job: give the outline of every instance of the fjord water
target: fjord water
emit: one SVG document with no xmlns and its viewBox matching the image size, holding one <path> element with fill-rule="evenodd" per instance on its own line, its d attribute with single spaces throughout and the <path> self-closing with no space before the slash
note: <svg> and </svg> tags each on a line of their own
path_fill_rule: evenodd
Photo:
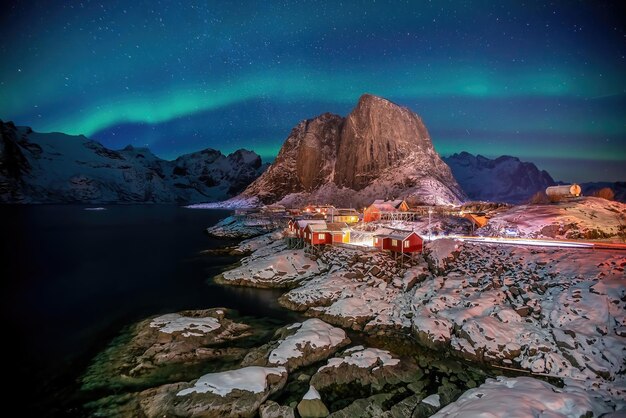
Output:
<svg viewBox="0 0 626 418">
<path fill-rule="evenodd" d="M 237 257 L 206 254 L 202 252 L 235 242 L 208 237 L 203 230 L 228 215 L 228 211 L 208 210 L 193 210 L 167 205 L 107 206 L 105 210 L 84 210 L 85 206 L 43 206 L 0 206 L 1 225 L 0 274 L 2 285 L 1 301 L 4 346 L 11 354 L 5 358 L 5 376 L 11 380 L 11 395 L 27 396 L 32 401 L 22 405 L 25 411 L 36 411 L 45 415 L 64 415 L 71 412 L 71 401 L 78 388 L 76 381 L 93 357 L 104 348 L 125 326 L 151 315 L 189 309 L 202 309 L 221 306 L 236 309 L 243 315 L 272 318 L 285 323 L 289 315 L 276 304 L 277 293 L 272 291 L 241 289 L 212 285 L 209 279 L 237 260 Z"/>
</svg>

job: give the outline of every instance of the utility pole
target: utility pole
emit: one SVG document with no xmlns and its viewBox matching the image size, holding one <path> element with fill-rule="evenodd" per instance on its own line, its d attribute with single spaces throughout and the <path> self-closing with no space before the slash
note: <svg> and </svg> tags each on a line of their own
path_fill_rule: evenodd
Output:
<svg viewBox="0 0 626 418">
<path fill-rule="evenodd" d="M 432 207 L 429 207 L 428 212 L 429 217 L 428 220 L 429 241 L 429 243 L 432 239 L 431 228 L 431 223 L 433 210 Z"/>
</svg>

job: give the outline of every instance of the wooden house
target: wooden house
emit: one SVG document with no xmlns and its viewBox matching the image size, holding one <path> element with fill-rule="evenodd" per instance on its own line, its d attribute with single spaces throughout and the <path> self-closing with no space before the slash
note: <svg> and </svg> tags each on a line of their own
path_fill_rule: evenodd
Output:
<svg viewBox="0 0 626 418">
<path fill-rule="evenodd" d="M 387 234 L 378 234 L 374 236 L 374 246 L 382 250 L 387 250 L 393 253 L 406 254 L 411 254 L 421 252 L 423 248 L 423 239 L 414 231 L 394 231 Z"/>
<path fill-rule="evenodd" d="M 350 240 L 350 231 L 346 223 L 341 222 L 327 223 L 309 223 L 305 228 L 303 237 L 305 242 L 311 245 L 329 245 L 335 243 L 348 243 Z"/>
<path fill-rule="evenodd" d="M 343 222 L 348 224 L 357 223 L 359 220 L 359 213 L 354 209 L 334 209 L 327 215 L 327 219 L 329 219 L 333 222 Z"/>
<path fill-rule="evenodd" d="M 488 219 L 486 216 L 472 213 L 464 213 L 463 217 L 471 221 L 473 225 L 477 228 L 480 228 L 484 226 L 488 223 Z"/>
<path fill-rule="evenodd" d="M 300 220 L 297 220 L 296 223 L 297 224 L 295 228 L 296 235 L 300 238 L 304 238 L 305 232 L 306 227 L 310 224 L 325 224 L 325 220 L 317 220 L 309 219 L 305 220 L 304 219 Z"/>
<path fill-rule="evenodd" d="M 363 218 L 364 222 L 369 222 L 376 221 L 380 220 L 382 215 L 386 213 L 403 212 L 409 212 L 409 207 L 405 200 L 395 200 L 389 201 L 379 200 L 375 200 L 371 205 L 364 210 L 364 216 Z"/>
<path fill-rule="evenodd" d="M 332 243 L 350 243 L 350 230 L 346 222 L 333 222 L 326 224 L 326 233 L 330 235 Z"/>
<path fill-rule="evenodd" d="M 311 223 L 306 226 L 304 230 L 304 241 L 311 245 L 321 245 L 332 244 L 332 235 L 328 234 L 327 235 L 326 224 L 325 222 L 323 223 Z"/>
</svg>

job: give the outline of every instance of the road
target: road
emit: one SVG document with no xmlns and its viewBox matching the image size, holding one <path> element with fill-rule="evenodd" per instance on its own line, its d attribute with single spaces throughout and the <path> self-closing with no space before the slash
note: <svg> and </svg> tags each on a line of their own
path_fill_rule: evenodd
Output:
<svg viewBox="0 0 626 418">
<path fill-rule="evenodd" d="M 613 250 L 626 250 L 626 244 L 618 243 L 584 241 L 562 240 L 523 238 L 501 237 L 485 237 L 463 236 L 454 236 L 451 235 L 443 237 L 433 237 L 433 239 L 452 238 L 467 242 L 473 242 L 499 244 L 532 246 L 545 247 L 570 248 L 604 249 Z"/>
</svg>

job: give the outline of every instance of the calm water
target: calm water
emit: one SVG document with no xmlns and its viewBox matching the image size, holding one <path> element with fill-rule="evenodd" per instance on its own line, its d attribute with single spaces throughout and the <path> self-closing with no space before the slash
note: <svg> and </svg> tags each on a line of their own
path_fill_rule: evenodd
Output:
<svg viewBox="0 0 626 418">
<path fill-rule="evenodd" d="M 275 318 L 286 322 L 289 315 L 276 304 L 277 292 L 223 287 L 210 284 L 210 279 L 237 258 L 203 255 L 201 251 L 233 243 L 208 237 L 203 230 L 229 214 L 225 211 L 190 210 L 173 206 L 109 206 L 106 211 L 86 211 L 80 206 L 0 206 L 0 278 L 2 285 L 1 301 L 4 329 L 2 341 L 5 349 L 14 354 L 5 359 L 5 379 L 19 394 L 30 393 L 33 402 L 23 406 L 29 412 L 62 415 L 69 409 L 68 403 L 77 389 L 76 381 L 93 357 L 125 326 L 150 315 L 181 310 L 222 306 L 237 309 L 244 315 Z"/>
</svg>

